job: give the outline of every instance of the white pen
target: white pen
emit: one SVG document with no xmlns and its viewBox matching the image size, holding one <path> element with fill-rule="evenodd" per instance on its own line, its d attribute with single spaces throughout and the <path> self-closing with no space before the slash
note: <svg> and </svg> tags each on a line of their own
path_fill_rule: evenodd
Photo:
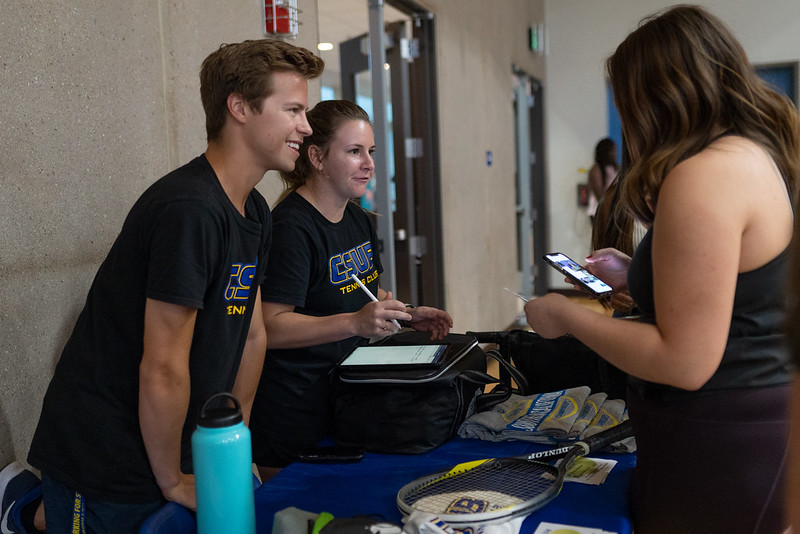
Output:
<svg viewBox="0 0 800 534">
<path fill-rule="evenodd" d="M 365 286 L 355 274 L 351 274 L 351 277 L 369 297 L 373 302 L 378 302 L 378 298 Z M 402 328 L 398 321 L 392 318 L 391 321 L 398 329 Z"/>
<path fill-rule="evenodd" d="M 520 294 L 513 291 L 506 287 L 504 287 L 505 290 L 514 295 L 525 302 L 527 302 L 530 300 Z"/>
</svg>

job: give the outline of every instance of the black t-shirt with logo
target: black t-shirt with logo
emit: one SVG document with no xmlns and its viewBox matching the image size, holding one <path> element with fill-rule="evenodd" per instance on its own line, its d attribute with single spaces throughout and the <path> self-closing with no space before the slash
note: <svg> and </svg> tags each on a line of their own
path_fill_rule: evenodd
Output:
<svg viewBox="0 0 800 534">
<path fill-rule="evenodd" d="M 379 274 L 382 270 L 374 228 L 366 212 L 354 203 L 349 203 L 341 221 L 332 223 L 298 193 L 292 192 L 274 208 L 273 239 L 265 281 L 262 287 L 262 301 L 293 305 L 295 312 L 317 317 L 359 311 L 370 299 L 350 276 L 354 273 L 377 296 Z M 328 375 L 335 365 L 355 346 L 366 340 L 357 336 L 338 341 L 299 349 L 271 349 L 267 351 L 264 367 L 250 422 L 255 458 L 268 449 L 296 449 L 304 444 L 313 444 L 330 433 L 330 407 L 328 399 Z M 275 463 L 284 463 L 290 459 L 285 457 Z"/>
<path fill-rule="evenodd" d="M 133 206 L 120 233 L 92 283 L 84 308 L 64 349 L 47 392 L 29 456 L 29 462 L 57 480 L 91 498 L 120 502 L 145 502 L 162 498 L 145 451 L 138 418 L 139 367 L 143 350 L 144 314 L 146 298 L 197 309 L 190 356 L 191 398 L 182 437 L 182 469 L 191 473 L 191 437 L 201 405 L 211 394 L 232 389 L 246 339 L 258 286 L 262 282 L 270 236 L 271 215 L 264 198 L 254 189 L 246 200 L 246 217 L 242 217 L 229 200 L 206 158 L 202 155 L 154 183 Z"/>
</svg>

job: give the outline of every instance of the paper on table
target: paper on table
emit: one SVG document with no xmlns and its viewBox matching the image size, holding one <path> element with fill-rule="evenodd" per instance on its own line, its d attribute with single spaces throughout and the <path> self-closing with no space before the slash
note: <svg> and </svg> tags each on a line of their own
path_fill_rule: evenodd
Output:
<svg viewBox="0 0 800 534">
<path fill-rule="evenodd" d="M 541 522 L 534 533 L 535 534 L 618 534 L 615 532 L 602 530 L 602 529 L 582 527 L 570 525 Z"/>
<path fill-rule="evenodd" d="M 565 478 L 565 482 L 575 482 L 592 485 L 599 485 L 604 483 L 608 475 L 618 462 L 614 460 L 586 457 L 578 459 L 568 470 Z"/>
</svg>

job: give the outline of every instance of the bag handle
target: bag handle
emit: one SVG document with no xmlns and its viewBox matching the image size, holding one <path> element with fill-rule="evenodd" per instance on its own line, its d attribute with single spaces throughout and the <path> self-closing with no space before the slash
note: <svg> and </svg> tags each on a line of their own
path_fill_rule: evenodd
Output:
<svg viewBox="0 0 800 534">
<path fill-rule="evenodd" d="M 511 387 L 511 380 L 517 384 L 517 390 L 521 391 L 525 391 L 528 386 L 527 380 L 523 374 L 507 359 L 496 349 L 492 349 L 486 352 L 486 355 L 495 359 L 506 372 L 510 375 L 511 379 L 506 378 L 505 382 Z"/>
<path fill-rule="evenodd" d="M 508 399 L 515 390 L 512 385 L 512 380 L 517 384 L 518 390 L 527 390 L 527 381 L 523 375 L 494 348 L 485 352 L 486 356 L 495 359 L 506 373 L 500 372 L 500 379 L 479 371 L 473 370 L 465 370 L 459 377 L 465 380 L 485 385 L 492 384 L 497 384 L 491 391 L 480 394 L 475 400 L 475 412 L 485 411 Z"/>
</svg>

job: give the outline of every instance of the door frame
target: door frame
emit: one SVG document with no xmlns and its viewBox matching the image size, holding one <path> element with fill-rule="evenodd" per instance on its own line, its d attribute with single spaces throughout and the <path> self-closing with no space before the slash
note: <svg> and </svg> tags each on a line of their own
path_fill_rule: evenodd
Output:
<svg viewBox="0 0 800 534">
<path fill-rule="evenodd" d="M 425 304 L 443 309 L 445 305 L 441 208 L 440 163 L 435 46 L 435 21 L 432 14 L 414 2 L 403 0 L 386 1 L 394 8 L 407 14 L 410 18 L 411 38 L 406 37 L 405 23 L 390 24 L 382 31 L 375 31 L 376 20 L 383 27 L 382 0 L 368 0 L 370 12 L 370 32 L 340 44 L 340 53 L 342 98 L 355 102 L 356 88 L 355 75 L 369 68 L 372 74 L 373 121 L 376 143 L 376 223 L 382 262 L 381 287 L 411 305 Z M 389 144 L 387 132 L 386 97 L 391 94 L 393 143 L 394 177 L 390 175 L 387 153 L 380 148 Z M 384 62 L 390 65 L 391 87 L 385 87 Z M 367 47 L 370 54 L 379 57 L 378 72 L 365 53 Z M 368 36 L 368 48 L 364 41 Z"/>
<path fill-rule="evenodd" d="M 534 78 L 524 71 L 514 66 L 512 70 L 515 87 L 513 91 L 515 137 L 517 241 L 517 268 L 520 274 L 520 285 L 519 292 L 524 295 L 542 296 L 548 292 L 548 272 L 543 256 L 548 252 L 547 223 L 548 219 L 544 165 L 544 140 L 543 87 L 540 81 Z"/>
</svg>

